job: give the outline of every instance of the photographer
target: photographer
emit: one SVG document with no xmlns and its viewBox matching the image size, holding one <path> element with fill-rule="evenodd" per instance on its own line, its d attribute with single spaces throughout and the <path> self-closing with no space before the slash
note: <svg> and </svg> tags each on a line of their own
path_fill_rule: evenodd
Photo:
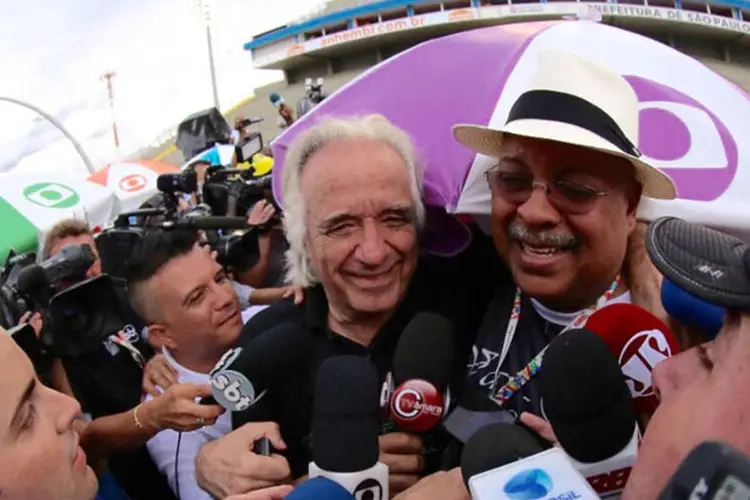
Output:
<svg viewBox="0 0 750 500">
<path fill-rule="evenodd" d="M 145 324 L 129 305 L 124 287 L 115 287 L 124 320 L 118 331 L 104 332 L 109 334 L 104 341 L 91 348 L 72 356 L 62 354 L 53 366 L 52 384 L 55 388 L 74 397 L 80 402 L 84 412 L 94 419 L 128 412 L 140 403 L 143 372 L 143 366 L 153 355 L 153 351 L 147 343 Z M 157 471 L 144 446 L 135 446 L 132 452 L 112 456 L 108 461 L 109 468 L 132 499 L 153 498 L 156 493 L 161 498 L 170 498 L 170 492 L 163 478 Z M 86 222 L 74 219 L 64 219 L 55 224 L 46 235 L 42 248 L 42 258 L 46 260 L 57 255 L 68 245 L 89 245 L 96 259 L 86 273 L 87 279 L 102 275 L 102 266 L 94 238 Z M 64 337 L 67 332 L 53 332 L 52 336 L 59 338 Z M 75 283 L 66 283 L 69 287 Z"/>
</svg>

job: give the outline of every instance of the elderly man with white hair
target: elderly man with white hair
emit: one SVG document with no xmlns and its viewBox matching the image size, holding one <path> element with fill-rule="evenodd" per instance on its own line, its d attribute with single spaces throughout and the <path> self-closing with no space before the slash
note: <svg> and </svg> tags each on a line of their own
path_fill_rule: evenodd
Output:
<svg viewBox="0 0 750 500">
<path fill-rule="evenodd" d="M 308 362 L 315 368 L 325 358 L 338 355 L 360 355 L 374 362 L 382 382 L 391 369 L 395 348 L 402 331 L 417 312 L 436 312 L 448 318 L 454 325 L 456 341 L 456 380 L 461 378 L 471 345 L 471 337 L 486 306 L 494 279 L 486 262 L 499 261 L 488 238 L 479 234 L 471 249 L 457 259 L 438 258 L 422 252 L 419 245 L 427 214 L 422 202 L 422 174 L 409 136 L 379 115 L 360 118 L 330 118 L 302 134 L 291 147 L 285 163 L 283 185 L 285 231 L 290 245 L 287 255 L 289 283 L 305 288 L 305 302 L 299 307 L 290 302 L 279 303 L 254 317 L 243 329 L 243 341 L 282 323 L 294 325 L 311 336 L 313 346 Z M 287 447 L 285 453 L 295 479 L 305 475 L 311 458 L 310 429 L 315 369 L 305 366 L 283 377 L 280 390 L 270 391 L 254 408 L 233 415 L 233 427 L 270 414 L 279 425 Z M 425 454 L 420 437 L 397 432 L 381 435 L 381 460 L 390 467 L 391 491 L 399 492 L 415 483 L 421 474 L 436 470 L 442 445 Z M 237 491 L 210 478 L 215 477 L 207 468 L 218 467 L 219 461 L 198 459 L 199 479 L 204 488 L 219 496 Z M 461 283 L 461 279 L 484 274 L 484 282 Z M 209 444 L 200 455 L 208 456 Z"/>
</svg>

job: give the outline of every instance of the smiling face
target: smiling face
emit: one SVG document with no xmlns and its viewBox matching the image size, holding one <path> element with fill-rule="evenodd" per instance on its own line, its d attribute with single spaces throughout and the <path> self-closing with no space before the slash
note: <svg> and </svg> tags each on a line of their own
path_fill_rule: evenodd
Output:
<svg viewBox="0 0 750 500">
<path fill-rule="evenodd" d="M 414 203 L 411 195 L 407 166 L 395 149 L 380 140 L 335 140 L 319 150 L 310 157 L 302 174 L 300 185 L 307 209 L 307 222 L 306 250 L 316 276 L 324 287 L 332 310 L 348 318 L 388 314 L 394 310 L 406 291 L 416 266 L 418 253 Z"/>
<path fill-rule="evenodd" d="M 635 227 L 635 209 L 641 190 L 633 175 L 633 167 L 625 160 L 603 153 L 579 147 L 549 141 L 505 135 L 497 165 L 487 173 L 492 197 L 492 231 L 495 245 L 512 271 L 515 281 L 525 293 L 560 311 L 578 310 L 589 306 L 604 292 L 620 270 L 624 260 L 628 237 Z"/>
<path fill-rule="evenodd" d="M 750 385 L 750 370 L 747 363 L 750 358 L 750 316 L 730 318 L 715 341 L 686 351 L 657 365 L 653 373 L 653 382 L 660 398 L 660 405 L 650 421 L 639 450 L 639 455 L 622 498 L 629 500 L 656 498 L 687 454 L 700 443 L 708 440 L 728 443 L 746 455 L 750 453 L 750 432 L 746 423 L 750 420 L 750 400 L 747 396 Z"/>
<path fill-rule="evenodd" d="M 178 362 L 196 371 L 208 373 L 224 352 L 236 342 L 242 326 L 239 305 L 235 291 L 223 268 L 214 260 L 206 249 L 196 244 L 190 252 L 174 257 L 162 267 L 147 283 L 148 295 L 158 302 L 158 317 L 149 328 L 149 336 L 156 345 L 164 345 L 174 354 Z"/>
<path fill-rule="evenodd" d="M 78 403 L 69 397 L 45 387 L 36 378 L 30 361 L 4 330 L 0 329 L 0 364 L 3 368 L 3 376 L 0 385 L 0 434 L 2 441 L 0 448 L 0 498 L 17 499 L 84 500 L 95 498 L 97 481 L 92 469 L 86 464 L 86 457 L 79 445 L 79 437 L 73 429 L 73 418 L 81 411 Z"/>
</svg>

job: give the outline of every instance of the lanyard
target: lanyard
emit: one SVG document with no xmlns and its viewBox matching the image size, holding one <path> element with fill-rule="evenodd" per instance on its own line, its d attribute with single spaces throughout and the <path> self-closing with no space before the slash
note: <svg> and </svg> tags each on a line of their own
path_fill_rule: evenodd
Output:
<svg viewBox="0 0 750 500">
<path fill-rule="evenodd" d="M 144 368 L 146 362 L 145 358 L 142 354 L 125 336 L 123 332 L 119 332 L 116 334 L 108 336 L 111 341 L 129 351 L 132 357 L 141 368 Z"/>
<path fill-rule="evenodd" d="M 542 364 L 542 358 L 548 347 L 548 345 L 540 352 L 521 370 L 505 384 L 497 390 L 495 390 L 501 367 L 508 353 L 517 328 L 521 312 L 521 289 L 517 288 L 506 332 L 501 354 L 498 360 L 498 364 L 495 372 L 491 398 L 494 402 L 501 406 L 517 392 L 534 376 L 540 371 Z M 569 330 L 582 327 L 597 308 L 601 306 L 610 299 L 621 282 L 621 277 L 618 275 L 609 288 L 597 301 L 595 305 L 585 310 L 563 329 L 560 335 Z"/>
</svg>

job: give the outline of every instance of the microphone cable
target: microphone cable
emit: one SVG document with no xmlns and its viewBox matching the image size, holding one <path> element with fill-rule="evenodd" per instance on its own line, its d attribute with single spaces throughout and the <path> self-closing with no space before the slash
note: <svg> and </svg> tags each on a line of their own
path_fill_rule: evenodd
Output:
<svg viewBox="0 0 750 500">
<path fill-rule="evenodd" d="M 177 444 L 176 443 L 175 460 L 174 470 L 175 476 L 175 493 L 177 500 L 181 499 L 180 495 L 179 470 L 178 463 L 179 465 L 179 457 L 182 433 L 182 431 L 178 431 Z"/>
</svg>

